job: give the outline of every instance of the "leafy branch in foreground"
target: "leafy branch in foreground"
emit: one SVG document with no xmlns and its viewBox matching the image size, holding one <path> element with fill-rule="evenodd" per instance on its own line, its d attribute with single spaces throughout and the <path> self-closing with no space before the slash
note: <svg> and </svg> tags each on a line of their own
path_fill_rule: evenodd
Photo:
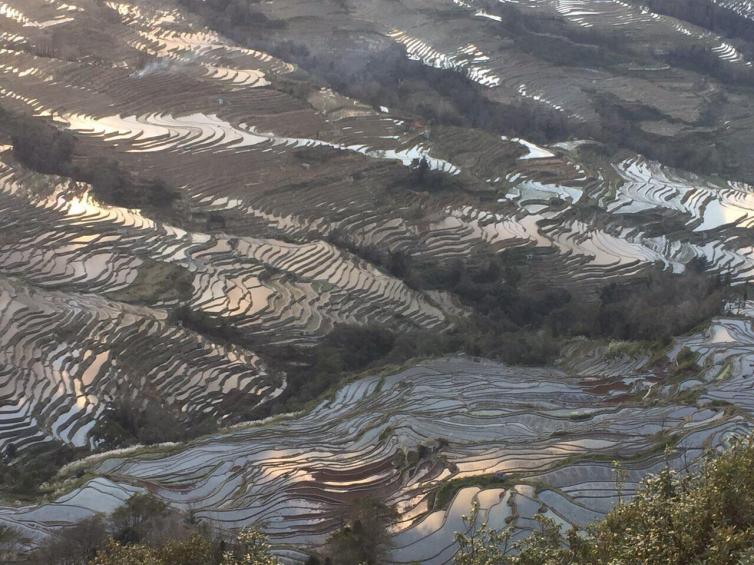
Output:
<svg viewBox="0 0 754 565">
<path fill-rule="evenodd" d="M 726 452 L 707 456 L 696 471 L 690 474 L 679 473 L 667 466 L 658 473 L 645 479 L 632 500 L 620 503 L 601 521 L 589 526 L 584 533 L 572 529 L 564 535 L 554 521 L 544 516 L 537 517 L 541 529 L 524 540 L 511 544 L 511 530 L 493 530 L 485 522 L 478 525 L 479 509 L 476 505 L 466 520 L 467 532 L 456 534 L 460 549 L 455 559 L 456 565 L 559 565 L 563 564 L 614 565 L 641 563 L 648 565 L 677 565 L 694 564 L 737 565 L 754 562 L 754 437 L 746 441 L 737 441 Z"/>
<path fill-rule="evenodd" d="M 455 565 L 492 565 L 505 562 L 509 555 L 511 534 L 510 529 L 498 530 L 489 527 L 488 523 L 484 522 L 477 526 L 480 510 L 479 503 L 475 500 L 473 504 L 471 514 L 462 516 L 465 527 L 468 533 L 464 534 L 456 532 L 455 537 L 460 549 L 455 559 Z"/>
</svg>

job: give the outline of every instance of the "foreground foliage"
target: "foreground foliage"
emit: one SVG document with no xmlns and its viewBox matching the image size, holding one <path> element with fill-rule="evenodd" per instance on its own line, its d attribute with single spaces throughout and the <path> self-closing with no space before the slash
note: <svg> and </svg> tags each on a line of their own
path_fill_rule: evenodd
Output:
<svg viewBox="0 0 754 565">
<path fill-rule="evenodd" d="M 172 540 L 159 547 L 140 544 L 124 545 L 111 538 L 105 547 L 98 552 L 89 565 L 259 565 L 277 565 L 278 561 L 270 552 L 270 547 L 264 535 L 256 529 L 245 529 L 240 532 L 232 549 L 219 553 L 219 545 L 207 537 L 196 533 L 184 541 Z"/>
<path fill-rule="evenodd" d="M 35 551 L 30 557 L 30 562 L 39 565 L 275 565 L 279 562 L 271 553 L 267 538 L 258 530 L 253 528 L 241 530 L 234 538 L 223 538 L 213 532 L 191 514 L 170 509 L 165 503 L 149 494 L 136 494 L 108 516 L 98 515 L 61 530 Z M 0 548 L 4 541 L 0 537 Z"/>
<path fill-rule="evenodd" d="M 754 563 L 754 438 L 734 444 L 731 449 L 720 455 L 707 457 L 695 473 L 679 473 L 667 467 L 656 475 L 646 478 L 631 502 L 619 504 L 601 521 L 587 528 L 586 536 L 573 530 L 564 536 L 555 522 L 543 516 L 538 517 L 540 530 L 521 542 L 511 543 L 511 534 L 508 530 L 496 531 L 484 523 L 478 524 L 478 506 L 466 520 L 470 533 L 456 535 L 461 549 L 455 560 L 456 565 L 522 565 L 561 564 L 618 565 L 622 564 L 671 565 L 701 564 L 728 565 Z"/>
<path fill-rule="evenodd" d="M 667 466 L 657 474 L 646 478 L 630 501 L 620 503 L 602 520 L 580 531 L 563 532 L 556 522 L 544 515 L 536 516 L 539 529 L 523 540 L 514 540 L 512 529 L 495 530 L 483 522 L 478 506 L 465 518 L 466 532 L 455 534 L 460 549 L 455 559 L 455 565 L 624 565 L 640 563 L 648 565 L 681 565 L 692 564 L 741 565 L 754 563 L 754 436 L 746 441 L 736 441 L 726 452 L 704 456 L 691 472 L 678 472 Z M 32 562 L 51 565 L 274 565 L 278 563 L 264 534 L 255 529 L 242 530 L 234 539 L 223 539 L 214 535 L 191 514 L 174 511 L 149 494 L 136 494 L 110 516 L 96 516 L 63 530 L 33 555 Z M 389 525 L 397 518 L 394 511 L 376 498 L 362 498 L 344 509 L 341 528 L 331 536 L 323 550 L 324 562 L 334 565 L 383 564 L 390 549 Z M 320 558 L 312 556 L 309 563 L 321 563 Z M 618 484 L 624 483 L 619 469 Z M 5 532 L 13 542 L 13 532 Z"/>
<path fill-rule="evenodd" d="M 14 549 L 20 539 L 18 532 L 8 529 L 0 531 L 0 562 L 5 551 L 17 561 L 24 556 L 34 565 L 279 565 L 279 560 L 272 554 L 269 540 L 260 530 L 252 527 L 241 530 L 236 536 L 221 536 L 196 519 L 193 514 L 172 509 L 163 502 L 150 494 L 136 494 L 109 515 L 97 515 L 60 530 L 28 556 L 14 555 Z M 376 498 L 364 497 L 344 506 L 341 518 L 342 527 L 331 536 L 326 546 L 322 548 L 324 563 L 332 565 L 376 565 L 384 563 L 390 544 L 389 526 L 397 517 L 394 510 Z M 311 556 L 307 564 L 316 565 L 322 562 L 318 556 Z"/>
<path fill-rule="evenodd" d="M 388 528 L 398 517 L 394 510 L 376 498 L 365 497 L 359 499 L 348 507 L 342 517 L 344 523 L 343 527 L 333 534 L 329 539 L 325 549 L 327 555 L 325 563 L 333 565 L 352 565 L 356 564 L 375 565 L 385 562 L 390 545 L 390 534 Z"/>
</svg>

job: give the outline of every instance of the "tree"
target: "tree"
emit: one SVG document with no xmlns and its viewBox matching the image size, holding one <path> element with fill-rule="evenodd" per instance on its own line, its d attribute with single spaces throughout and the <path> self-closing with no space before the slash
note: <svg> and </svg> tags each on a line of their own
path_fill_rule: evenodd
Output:
<svg viewBox="0 0 754 565">
<path fill-rule="evenodd" d="M 262 532 L 255 528 L 242 529 L 238 536 L 236 542 L 231 550 L 226 551 L 223 556 L 222 565 L 278 565 L 278 560 L 272 555 L 267 537 Z"/>
<path fill-rule="evenodd" d="M 208 565 L 220 562 L 220 548 L 219 544 L 214 542 L 206 536 L 197 533 L 184 541 L 172 540 L 158 549 L 156 553 L 159 559 L 165 564 L 178 565 Z"/>
<path fill-rule="evenodd" d="M 32 562 L 47 565 L 77 565 L 87 562 L 94 557 L 108 538 L 106 526 L 101 516 L 97 515 L 90 518 L 85 519 L 72 526 L 62 529 L 40 546 L 32 555 Z"/>
<path fill-rule="evenodd" d="M 115 539 L 122 543 L 138 543 L 145 538 L 150 525 L 154 525 L 155 520 L 167 514 L 167 505 L 163 502 L 150 494 L 134 494 L 125 504 L 114 511 L 111 516 L 111 521 L 115 534 Z"/>
<path fill-rule="evenodd" d="M 455 537 L 459 550 L 454 561 L 455 565 L 495 565 L 506 562 L 511 546 L 510 542 L 511 534 L 510 529 L 498 530 L 490 528 L 486 522 L 477 525 L 479 518 L 479 503 L 475 499 L 470 515 L 463 515 L 463 522 L 466 529 L 464 533 L 456 532 Z"/>
<path fill-rule="evenodd" d="M 159 559 L 155 553 L 154 549 L 141 545 L 122 545 L 115 540 L 111 539 L 103 550 L 98 551 L 95 557 L 90 563 L 90 565 L 166 565 L 163 561 Z"/>
<path fill-rule="evenodd" d="M 411 168 L 413 172 L 415 179 L 418 185 L 423 185 L 427 177 L 427 174 L 430 170 L 430 166 L 426 156 L 422 156 L 421 159 L 417 158 L 412 161 Z"/>
<path fill-rule="evenodd" d="M 387 527 L 397 519 L 395 511 L 376 498 L 369 497 L 359 499 L 347 509 L 344 517 L 345 525 L 338 531 L 330 537 L 327 543 L 327 552 L 333 565 L 345 565 L 362 564 L 375 565 L 383 562 L 390 544 L 390 535 Z"/>
</svg>

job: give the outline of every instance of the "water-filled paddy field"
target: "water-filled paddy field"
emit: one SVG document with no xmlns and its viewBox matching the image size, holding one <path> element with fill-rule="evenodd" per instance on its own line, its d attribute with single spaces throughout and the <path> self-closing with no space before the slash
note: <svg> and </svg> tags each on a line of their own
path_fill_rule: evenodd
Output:
<svg viewBox="0 0 754 565">
<path fill-rule="evenodd" d="M 312 347 L 338 325 L 385 326 L 396 332 L 450 332 L 470 311 L 448 292 L 420 288 L 371 259 L 376 255 L 401 254 L 437 265 L 516 250 L 535 265 L 525 285 L 559 284 L 587 300 L 608 283 L 634 280 L 655 266 L 679 274 L 701 257 L 710 274 L 724 276 L 741 289 L 754 273 L 754 192 L 743 151 L 752 116 L 746 105 L 724 95 L 727 85 L 647 59 L 648 45 L 702 45 L 727 69 L 744 72 L 752 65 L 732 41 L 692 24 L 618 0 L 516 1 L 524 15 L 557 17 L 570 34 L 608 32 L 631 38 L 637 57 L 619 67 L 558 64 L 515 37 L 504 16 L 479 1 L 351 2 L 350 12 L 332 10 L 351 57 L 360 54 L 347 40 L 376 50 L 400 45 L 409 61 L 437 71 L 458 72 L 494 104 L 532 104 L 544 115 L 583 125 L 597 120 L 593 92 L 652 107 L 639 127 L 656 135 L 705 131 L 714 118 L 739 165 L 736 180 L 669 166 L 631 150 L 609 151 L 594 141 L 574 139 L 553 143 L 453 123 L 432 123 L 393 106 L 366 103 L 316 82 L 282 54 L 236 44 L 172 1 L 10 0 L 0 3 L 0 105 L 77 137 L 73 163 L 112 159 L 145 178 L 159 178 L 177 191 L 180 203 L 170 214 L 106 204 L 89 183 L 34 171 L 18 160 L 8 135 L 0 142 L 0 449 L 25 450 L 52 442 L 95 449 L 90 433 L 117 395 L 156 395 L 190 418 L 211 416 L 223 424 L 233 416 L 225 399 L 242 397 L 248 409 L 263 407 L 284 394 L 290 382 L 260 353 L 265 347 Z M 392 563 L 447 563 L 455 552 L 453 536 L 475 499 L 490 523 L 524 536 L 535 527 L 534 515 L 543 513 L 563 524 L 584 525 L 600 517 L 646 475 L 667 462 L 679 468 L 752 429 L 753 308 L 743 300 L 707 325 L 675 339 L 667 354 L 671 365 L 682 351 L 698 352 L 699 373 L 674 380 L 654 369 L 648 353 L 608 355 L 608 345 L 575 340 L 552 367 L 522 368 L 458 355 L 363 374 L 301 412 L 224 430 L 187 443 L 97 455 L 63 470 L 48 501 L 0 507 L 0 522 L 20 529 L 29 547 L 57 529 L 98 512 L 110 512 L 135 492 L 147 491 L 224 529 L 261 523 L 278 551 L 296 559 L 302 546 L 319 546 L 338 526 L 342 509 L 355 497 L 373 493 L 395 506 L 401 517 L 393 529 Z M 321 55 L 323 19 L 310 7 L 290 1 L 259 5 L 268 18 L 285 20 L 274 39 L 293 39 Z M 216 328 L 232 327 L 241 344 L 204 333 L 174 317 L 179 306 Z M 719 0 L 715 3 L 751 18 L 749 3 Z M 619 494 L 612 460 L 623 459 L 627 477 Z"/>
</svg>

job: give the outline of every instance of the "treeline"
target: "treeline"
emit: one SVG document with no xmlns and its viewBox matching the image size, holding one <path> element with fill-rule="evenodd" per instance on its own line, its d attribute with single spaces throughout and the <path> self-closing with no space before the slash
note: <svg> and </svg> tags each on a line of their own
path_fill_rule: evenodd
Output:
<svg viewBox="0 0 754 565">
<path fill-rule="evenodd" d="M 145 179 L 133 174 L 122 167 L 117 161 L 103 158 L 75 159 L 76 138 L 69 133 L 60 130 L 44 120 L 20 114 L 14 114 L 0 108 L 0 131 L 11 139 L 14 155 L 24 166 L 41 173 L 65 176 L 91 184 L 95 198 L 107 204 L 131 208 L 167 209 L 179 198 L 178 192 L 160 179 Z"/>
<path fill-rule="evenodd" d="M 10 528 L 0 528 L 0 558 L 37 565 L 280 565 L 280 561 L 273 555 L 267 538 L 258 528 L 245 528 L 233 536 L 223 535 L 196 517 L 195 513 L 178 511 L 148 493 L 132 495 L 124 504 L 109 515 L 96 515 L 71 526 L 59 529 L 28 556 L 14 555 L 13 548 L 20 540 L 20 535 Z M 354 565 L 358 563 L 377 565 L 384 562 L 390 545 L 389 527 L 397 518 L 395 511 L 374 497 L 364 496 L 343 504 L 339 519 L 341 525 L 328 539 L 324 547 L 306 561 L 306 565 Z"/>
<path fill-rule="evenodd" d="M 46 485 L 56 474 L 61 467 L 89 453 L 86 448 L 75 448 L 57 441 L 51 441 L 38 445 L 21 450 L 15 443 L 7 443 L 0 459 L 0 491 L 18 499 L 27 500 L 32 500 L 46 492 Z"/>
<path fill-rule="evenodd" d="M 124 387 L 107 405 L 106 409 L 98 418 L 88 437 L 96 443 L 97 448 L 105 451 L 137 444 L 150 445 L 167 442 L 186 441 L 193 438 L 211 433 L 217 430 L 218 424 L 215 418 L 206 414 L 184 414 L 166 405 L 156 398 L 133 400 L 131 391 Z"/>
<path fill-rule="evenodd" d="M 481 330 L 472 339 L 479 349 L 470 353 L 494 356 L 513 363 L 539 364 L 553 360 L 544 350 L 541 358 L 529 359 L 524 350 L 508 349 L 498 341 L 515 342 L 515 333 L 542 332 L 553 338 L 581 335 L 597 339 L 666 341 L 691 329 L 721 311 L 725 290 L 729 283 L 725 278 L 707 273 L 705 260 L 691 260 L 683 274 L 674 274 L 655 266 L 648 269 L 643 276 L 626 282 L 609 284 L 601 289 L 595 301 L 575 300 L 571 293 L 557 286 L 533 288 L 527 283 L 531 269 L 519 250 L 475 262 L 455 261 L 446 266 L 424 263 L 415 264 L 409 257 L 391 254 L 387 268 L 396 273 L 404 273 L 403 278 L 414 288 L 445 290 L 453 293 L 472 310 L 474 325 Z"/>
<path fill-rule="evenodd" d="M 535 288 L 528 283 L 531 273 L 519 251 L 467 262 L 454 261 L 446 265 L 417 261 L 403 253 L 392 253 L 381 259 L 375 254 L 372 259 L 383 264 L 384 268 L 416 289 L 447 291 L 456 296 L 467 310 L 469 315 L 454 320 L 454 328 L 445 332 L 417 330 L 398 333 L 385 327 L 338 326 L 312 348 L 288 347 L 265 349 L 266 360 L 288 373 L 288 387 L 279 398 L 245 415 L 254 418 L 277 412 L 300 409 L 351 374 L 420 357 L 430 357 L 461 352 L 520 365 L 547 365 L 559 358 L 562 344 L 574 337 L 655 343 L 660 348 L 670 343 L 672 337 L 687 332 L 721 312 L 729 283 L 725 278 L 707 273 L 704 260 L 692 261 L 683 274 L 673 274 L 656 267 L 630 282 L 606 284 L 591 302 L 575 298 L 568 290 L 556 286 Z"/>
<path fill-rule="evenodd" d="M 109 515 L 96 515 L 71 526 L 59 529 L 29 556 L 17 555 L 14 562 L 25 562 L 34 565 L 276 565 L 279 561 L 272 556 L 267 538 L 256 529 L 241 530 L 236 537 L 224 537 L 214 532 L 191 512 L 181 512 L 170 508 L 164 502 L 149 494 L 135 494 Z M 9 557 L 12 553 L 11 549 L 20 536 L 7 528 L 0 541 Z"/>
</svg>

